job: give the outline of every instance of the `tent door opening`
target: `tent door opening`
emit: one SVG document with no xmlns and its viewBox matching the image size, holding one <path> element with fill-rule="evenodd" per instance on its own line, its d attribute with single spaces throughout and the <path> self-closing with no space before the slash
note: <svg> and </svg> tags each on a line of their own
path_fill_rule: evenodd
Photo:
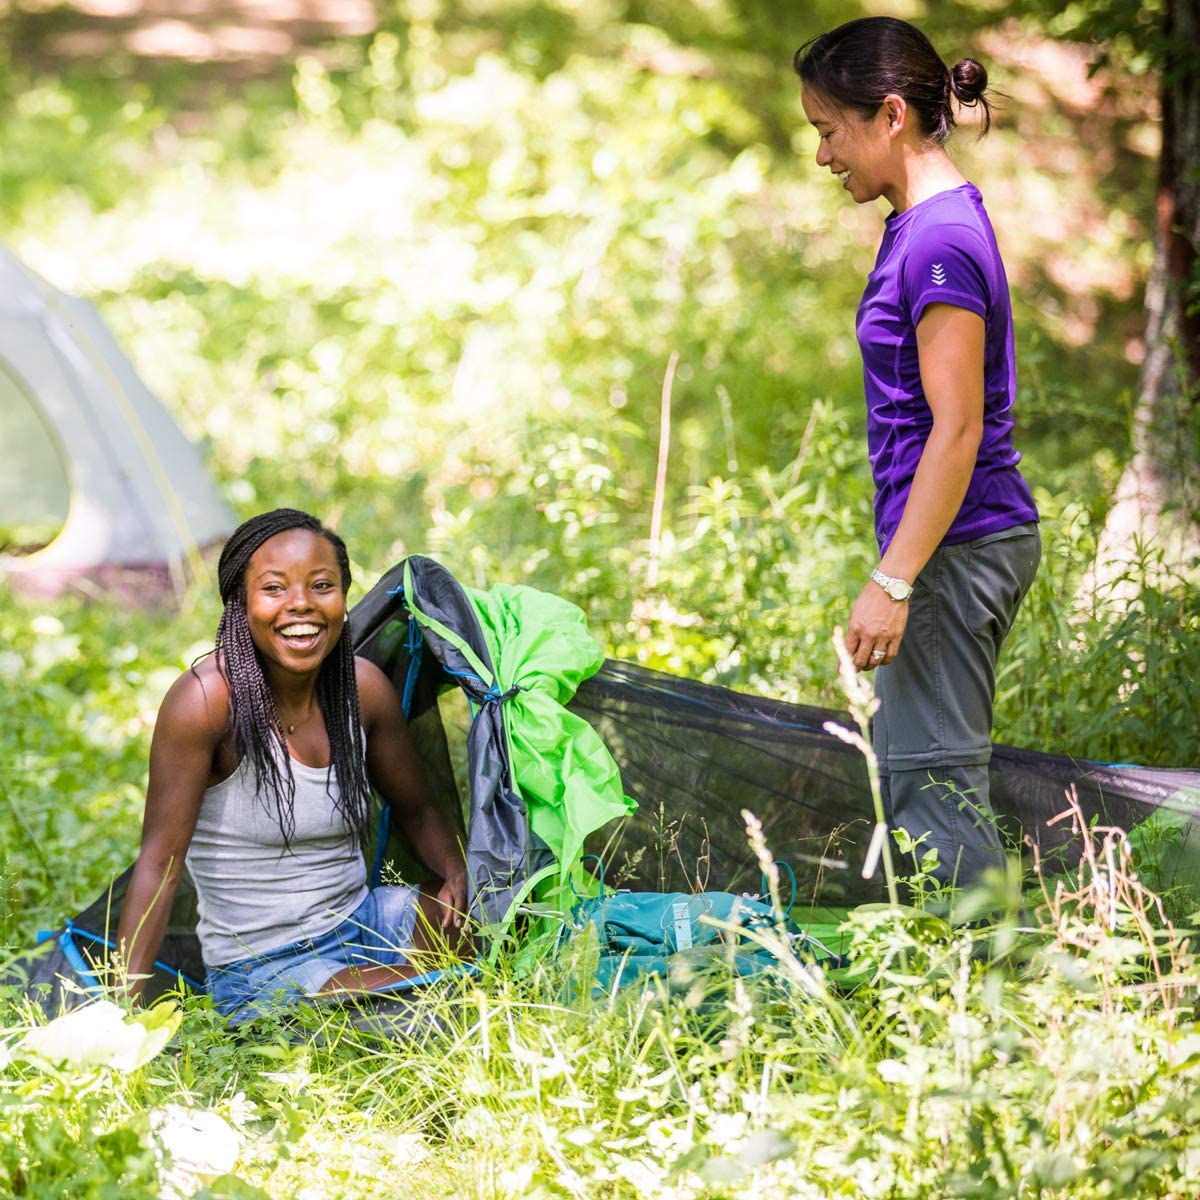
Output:
<svg viewBox="0 0 1200 1200">
<path fill-rule="evenodd" d="M 22 556 L 38 551 L 52 543 L 66 523 L 71 502 L 71 487 L 62 447 L 33 401 L 24 382 L 4 360 L 0 358 L 0 446 L 4 447 L 7 464 L 0 476 L 0 554 Z"/>
</svg>

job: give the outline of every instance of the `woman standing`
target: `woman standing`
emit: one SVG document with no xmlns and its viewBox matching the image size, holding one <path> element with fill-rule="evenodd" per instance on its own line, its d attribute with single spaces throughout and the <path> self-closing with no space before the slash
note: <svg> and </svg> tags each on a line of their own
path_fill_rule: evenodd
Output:
<svg viewBox="0 0 1200 1200">
<path fill-rule="evenodd" d="M 221 554 L 217 576 L 224 606 L 213 654 L 176 680 L 160 708 L 153 739 L 141 847 L 121 913 L 117 939 L 134 995 L 155 960 L 185 862 L 197 890 L 198 932 L 214 1005 L 235 1023 L 303 997 L 379 988 L 409 973 L 438 940 L 454 947 L 461 937 L 467 898 L 466 873 L 456 831 L 431 796 L 394 689 L 378 667 L 354 656 L 346 626 L 350 566 L 344 542 L 316 518 L 296 510 L 280 509 L 249 519 L 232 534 Z M 414 848 L 439 879 L 430 885 L 368 888 L 362 848 L 374 786 Z"/>
<path fill-rule="evenodd" d="M 997 656 L 1040 561 L 1038 514 L 1011 441 L 1016 377 L 1011 308 L 1005 271 L 979 191 L 960 174 L 943 147 L 955 124 L 954 103 L 982 108 L 985 133 L 989 123 L 985 69 L 969 58 L 948 69 L 923 33 L 901 20 L 881 17 L 852 21 L 807 43 L 794 55 L 805 113 L 820 135 L 816 163 L 829 169 L 859 205 L 883 198 L 891 205 L 880 248 L 856 316 L 867 405 L 868 450 L 876 488 L 874 520 L 881 558 L 851 609 L 845 644 L 859 670 L 877 669 L 876 692 L 882 702 L 872 732 L 889 820 L 938 850 L 938 877 L 945 883 L 970 884 L 1004 859 L 988 798 L 988 767 Z"/>
</svg>

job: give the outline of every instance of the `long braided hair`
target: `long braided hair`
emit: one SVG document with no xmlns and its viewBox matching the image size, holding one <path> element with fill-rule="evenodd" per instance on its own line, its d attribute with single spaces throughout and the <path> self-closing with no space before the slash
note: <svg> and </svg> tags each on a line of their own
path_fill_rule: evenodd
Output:
<svg viewBox="0 0 1200 1200">
<path fill-rule="evenodd" d="M 217 665 L 229 688 L 230 728 L 239 760 L 248 758 L 254 770 L 256 798 L 268 793 L 286 846 L 295 832 L 294 796 L 295 782 L 282 723 L 249 628 L 246 609 L 246 572 L 253 554 L 271 537 L 292 529 L 305 529 L 324 537 L 335 548 L 343 592 L 348 591 L 352 576 L 344 540 L 309 513 L 285 508 L 257 515 L 240 525 L 225 543 L 218 565 L 218 584 L 224 608 L 216 633 Z M 351 641 L 345 625 L 338 642 L 320 665 L 316 691 L 329 738 L 331 758 L 326 787 L 336 807 L 360 839 L 366 837 L 371 791 L 366 775 L 360 706 Z M 336 775 L 340 794 L 334 798 L 330 783 Z"/>
</svg>

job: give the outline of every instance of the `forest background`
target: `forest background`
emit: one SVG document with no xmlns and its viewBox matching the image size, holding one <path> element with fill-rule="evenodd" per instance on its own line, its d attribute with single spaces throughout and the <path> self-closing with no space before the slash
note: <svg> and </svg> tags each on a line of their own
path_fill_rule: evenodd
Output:
<svg viewBox="0 0 1200 1200">
<path fill-rule="evenodd" d="M 238 516 L 284 504 L 318 511 L 346 536 L 356 566 L 355 596 L 405 553 L 432 553 L 468 583 L 529 582 L 580 603 L 608 653 L 731 687 L 841 706 L 831 636 L 875 559 L 853 313 L 880 234 L 882 211 L 855 208 L 813 161 L 816 134 L 804 124 L 790 53 L 809 36 L 863 11 L 918 21 L 949 61 L 974 53 L 1003 95 L 992 134 L 978 142 L 966 118 L 952 152 L 987 200 L 1009 268 L 1020 362 L 1017 439 L 1044 520 L 1044 566 L 1011 640 L 997 696 L 997 739 L 1108 760 L 1184 765 L 1196 763 L 1200 618 L 1187 561 L 1151 541 L 1098 587 L 1090 574 L 1118 482 L 1133 453 L 1139 365 L 1146 354 L 1144 292 L 1153 261 L 1161 6 L 921 2 L 783 5 L 774 0 L 412 0 L 394 4 L 23 2 L 4 5 L 0 90 L 0 235 L 11 250 L 59 287 L 92 298 L 143 375 L 194 440 Z M 83 903 L 134 854 L 153 714 L 170 679 L 211 644 L 219 607 L 212 586 L 196 586 L 181 610 L 141 611 L 85 594 L 32 603 L 0 588 L 0 949 L 14 948 Z M 650 544 L 663 376 L 676 353 L 662 539 Z M 1194 421 L 1177 454 L 1196 460 Z"/>
</svg>

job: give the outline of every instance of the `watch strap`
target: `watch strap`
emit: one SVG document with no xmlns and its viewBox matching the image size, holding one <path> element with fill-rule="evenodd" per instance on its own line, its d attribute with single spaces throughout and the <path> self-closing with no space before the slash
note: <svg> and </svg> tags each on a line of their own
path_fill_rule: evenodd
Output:
<svg viewBox="0 0 1200 1200">
<path fill-rule="evenodd" d="M 876 583 L 896 602 L 903 602 L 911 596 L 914 587 L 908 581 L 897 577 L 888 576 L 877 567 L 872 570 L 870 578 Z"/>
</svg>

